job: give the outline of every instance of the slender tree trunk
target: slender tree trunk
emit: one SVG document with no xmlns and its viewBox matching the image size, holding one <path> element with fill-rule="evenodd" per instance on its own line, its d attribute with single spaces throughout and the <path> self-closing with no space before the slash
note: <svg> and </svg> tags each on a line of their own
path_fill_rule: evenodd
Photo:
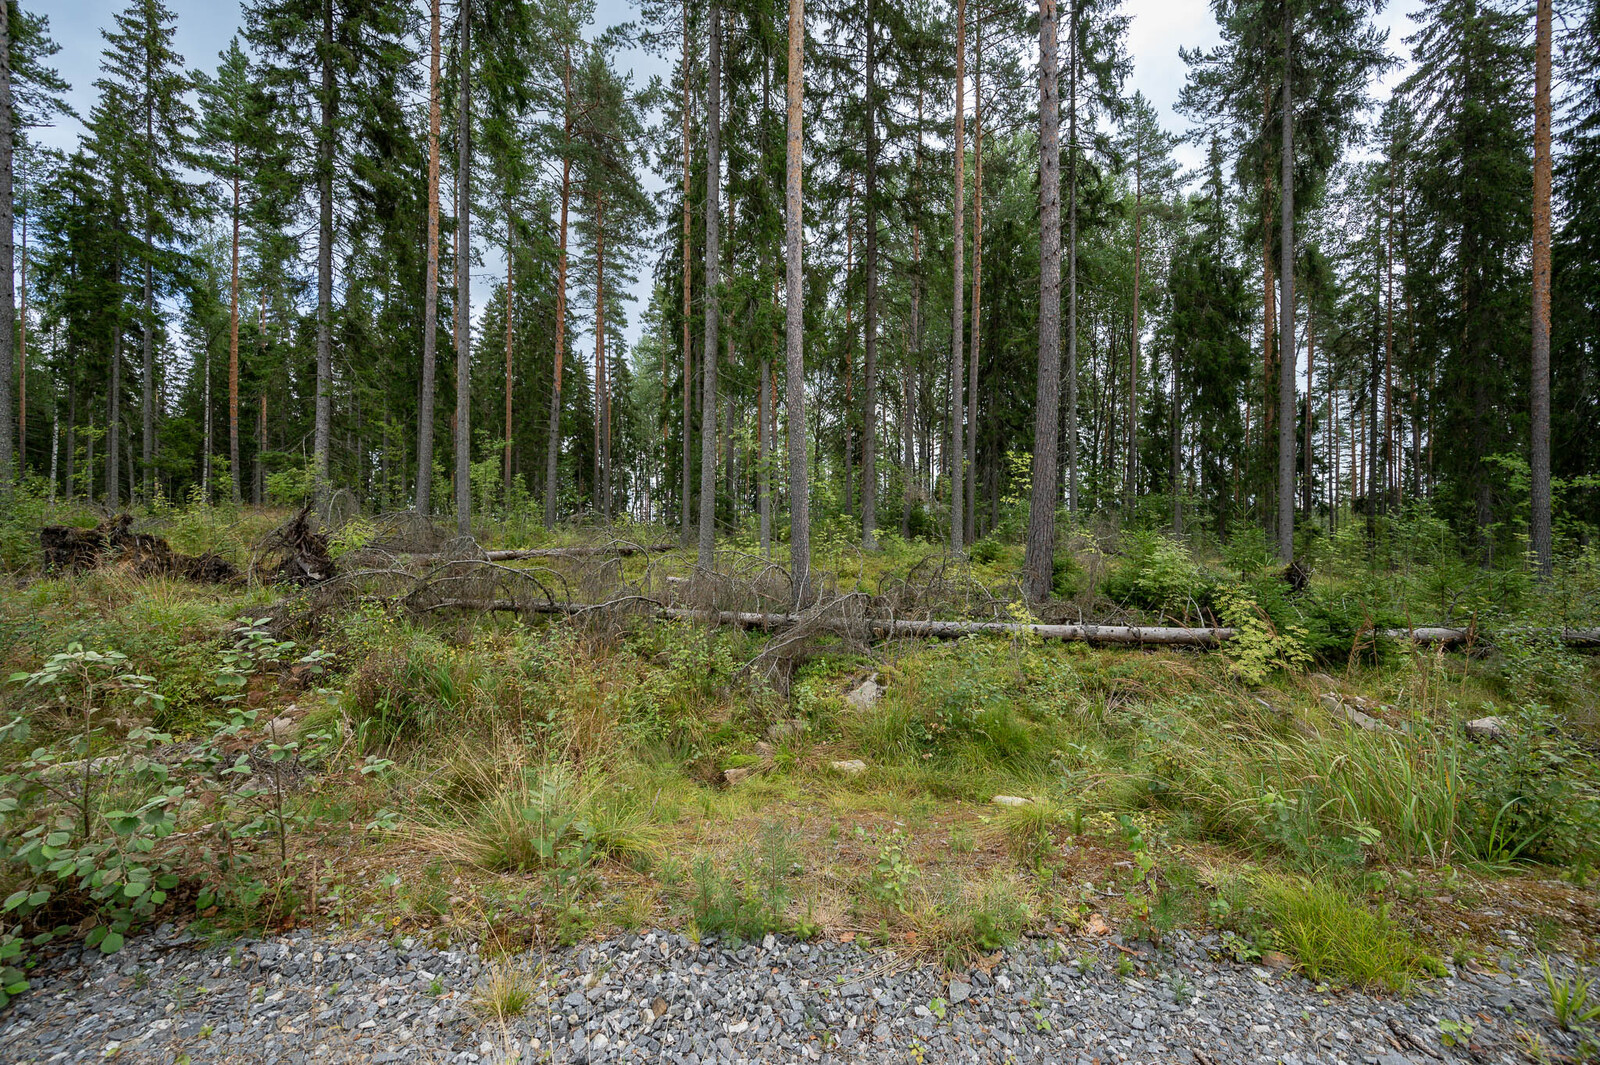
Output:
<svg viewBox="0 0 1600 1065">
<path fill-rule="evenodd" d="M 877 202 L 877 36 L 873 0 L 866 0 L 866 64 L 865 252 L 866 280 L 864 323 L 864 365 L 862 461 L 862 501 L 861 518 L 864 550 L 876 550 L 876 534 L 877 477 L 876 470 L 877 420 L 877 372 L 878 265 Z"/>
<path fill-rule="evenodd" d="M 973 153 L 974 157 L 973 187 L 974 209 L 972 244 L 972 288 L 970 356 L 968 362 L 966 449 L 965 538 L 969 544 L 976 539 L 976 442 L 977 433 L 981 306 L 983 157 L 982 92 L 983 18 L 981 7 L 973 20 L 975 24 Z"/>
<path fill-rule="evenodd" d="M 709 574 L 714 563 L 716 480 L 718 455 L 717 426 L 717 356 L 719 317 L 719 226 L 721 182 L 721 0 L 712 0 L 710 12 L 709 72 L 707 91 L 707 190 L 705 216 L 705 316 L 703 350 L 703 382 L 700 521 L 698 553 L 698 567 Z"/>
<path fill-rule="evenodd" d="M 786 405 L 790 525 L 790 566 L 796 610 L 803 609 L 811 600 L 809 528 L 809 484 L 808 480 L 803 345 L 802 192 L 802 114 L 804 22 L 803 0 L 788 0 L 788 40 L 785 222 L 786 268 L 785 316 L 786 330 Z"/>
<path fill-rule="evenodd" d="M 154 319 L 153 264 L 150 260 L 151 248 L 151 230 L 150 205 L 145 203 L 143 293 L 141 306 L 142 320 L 141 467 L 141 498 L 147 503 L 153 499 L 154 481 L 154 452 L 155 448 L 154 419 L 156 390 L 154 348 Z"/>
<path fill-rule="evenodd" d="M 331 390 L 332 386 L 331 317 L 333 278 L 333 179 L 335 136 L 335 57 L 333 42 L 334 13 L 332 0 L 323 0 L 320 120 L 318 135 L 318 162 L 319 218 L 316 340 L 317 374 L 314 417 L 314 475 L 316 499 L 325 504 L 330 491 Z"/>
<path fill-rule="evenodd" d="M 230 486 L 232 501 L 237 506 L 242 500 L 239 429 L 239 379 L 240 373 L 239 348 L 240 278 L 239 272 L 241 180 L 239 174 L 239 151 L 236 145 L 233 154 L 231 260 L 229 334 L 229 428 Z"/>
<path fill-rule="evenodd" d="M 0 331 L 0 496 L 9 497 L 16 473 L 16 463 L 13 451 L 13 412 L 12 383 L 14 371 L 12 331 L 8 325 L 14 309 L 13 275 L 14 261 L 13 137 L 14 125 L 10 49 L 11 36 L 10 3 L 0 3 L 0 312 L 4 313 L 7 324 Z"/>
<path fill-rule="evenodd" d="M 211 500 L 211 485 L 213 434 L 211 372 L 211 344 L 205 345 L 203 364 L 203 374 L 204 444 L 202 456 L 202 471 L 201 478 L 202 498 L 208 505 Z"/>
<path fill-rule="evenodd" d="M 27 474 L 27 353 L 28 307 L 27 270 L 28 266 L 27 239 L 28 218 L 26 208 L 22 217 L 20 254 L 17 263 L 19 277 L 18 354 L 19 367 L 18 380 L 18 412 L 17 467 L 20 476 Z M 53 503 L 55 487 L 55 459 L 56 437 L 52 431 L 52 467 L 50 489 Z M 52 414 L 54 419 L 56 407 L 54 392 L 52 392 Z M 0 54 L 0 65 L 6 61 L 6 57 Z"/>
<path fill-rule="evenodd" d="M 569 48 L 565 53 L 563 79 L 563 106 L 564 112 L 561 199 L 558 241 L 554 359 L 551 400 L 546 448 L 546 464 L 544 494 L 544 524 L 547 529 L 553 527 L 556 519 L 557 483 L 560 433 L 561 396 L 567 308 L 568 238 L 571 185 L 571 64 Z"/>
<path fill-rule="evenodd" d="M 511 208 L 508 197 L 506 209 L 507 221 L 505 306 L 505 336 L 504 353 L 505 357 L 504 418 L 503 494 L 508 506 L 511 498 L 512 476 L 513 410 L 513 361 L 514 327 L 513 295 L 514 287 L 514 236 L 511 224 Z"/>
<path fill-rule="evenodd" d="M 849 298 L 850 280 L 853 274 L 853 221 L 855 201 L 855 184 L 852 176 L 849 203 L 845 220 L 846 256 L 842 295 L 845 317 L 843 358 L 844 366 L 843 472 L 844 476 L 843 495 L 845 514 L 854 513 L 856 508 L 853 495 L 854 477 L 854 432 L 855 422 L 853 344 L 854 335 L 853 305 Z"/>
<path fill-rule="evenodd" d="M 1550 427 L 1551 183 L 1552 179 L 1551 100 L 1552 0 L 1537 0 L 1536 56 L 1532 322 L 1531 377 L 1531 520 L 1530 537 L 1537 575 L 1546 580 L 1553 574 Z"/>
<path fill-rule="evenodd" d="M 1061 249 L 1060 245 L 1059 144 L 1059 95 L 1057 65 L 1057 8 L 1055 0 L 1040 0 L 1040 238 L 1041 242 L 1037 392 L 1029 522 L 1024 562 L 1024 592 L 1029 601 L 1040 602 L 1048 597 L 1052 588 L 1057 491 L 1057 443 L 1059 438 Z"/>
<path fill-rule="evenodd" d="M 902 482 L 904 486 L 901 522 L 901 536 L 909 538 L 914 495 L 913 486 L 919 496 L 921 489 L 920 467 L 915 464 L 915 447 L 916 425 L 923 359 L 922 334 L 922 295 L 923 285 L 920 223 L 922 203 L 921 171 L 923 146 L 923 95 L 919 84 L 917 112 L 917 140 L 913 168 L 912 264 L 910 338 L 912 362 L 907 374 L 913 378 L 908 384 L 906 441 Z"/>
<path fill-rule="evenodd" d="M 418 439 L 415 510 L 420 517 L 428 518 L 431 514 L 432 474 L 436 380 L 437 320 L 439 280 L 441 82 L 441 0 L 430 0 L 430 57 L 428 131 L 428 184 L 426 270 L 423 325 L 421 390 L 418 412 Z"/>
<path fill-rule="evenodd" d="M 1306 394 L 1304 444 L 1305 466 L 1303 485 L 1303 507 L 1309 519 L 1314 517 L 1313 402 L 1315 396 L 1314 381 L 1314 310 L 1308 307 L 1306 334 L 1307 356 L 1307 390 Z"/>
<path fill-rule="evenodd" d="M 604 228 L 603 194 L 596 197 L 596 363 L 600 408 L 601 445 L 599 452 L 601 467 L 600 487 L 602 520 L 609 525 L 612 518 L 611 420 L 611 395 L 605 347 Z"/>
<path fill-rule="evenodd" d="M 1394 272 L 1394 238 L 1393 201 L 1395 190 L 1395 172 L 1391 161 L 1388 193 L 1386 197 L 1385 252 L 1385 290 L 1384 409 L 1385 452 L 1384 457 L 1384 501 L 1387 510 L 1398 481 L 1398 461 L 1393 410 L 1394 314 L 1393 284 Z"/>
<path fill-rule="evenodd" d="M 771 510 L 770 441 L 769 424 L 770 404 L 769 389 L 772 384 L 772 366 L 764 357 L 761 361 L 761 377 L 758 402 L 758 514 L 760 551 L 764 557 L 771 557 Z"/>
<path fill-rule="evenodd" d="M 682 115 L 683 190 L 682 203 L 682 302 L 683 418 L 681 499 L 680 510 L 680 534 L 683 545 L 687 546 L 690 539 L 692 499 L 692 414 L 693 374 L 691 337 L 692 307 L 691 117 L 692 93 L 690 42 L 688 14 L 690 0 L 682 0 L 682 74 L 683 92 Z"/>
<path fill-rule="evenodd" d="M 963 477 L 963 403 L 964 263 L 965 131 L 964 95 L 966 75 L 965 58 L 966 0 L 957 0 L 956 23 L 956 65 L 954 89 L 954 126 L 953 145 L 955 170 L 952 209 L 953 238 L 952 253 L 953 290 L 952 317 L 952 352 L 950 386 L 951 433 L 950 466 L 951 495 L 950 504 L 950 550 L 959 554 L 964 548 L 964 509 L 962 503 Z"/>
<path fill-rule="evenodd" d="M 121 262 L 113 266 L 113 291 L 118 293 L 113 321 L 113 333 L 111 342 L 110 375 L 108 394 L 108 416 L 106 438 L 106 506 L 114 509 L 120 504 L 119 455 L 121 440 L 121 411 L 123 324 L 121 320 Z"/>
<path fill-rule="evenodd" d="M 471 536 L 470 430 L 470 373 L 471 305 L 470 280 L 472 175 L 471 120 L 471 0 L 461 0 L 460 96 L 458 113 L 459 181 L 456 263 L 457 302 L 456 379 L 455 488 L 458 536 Z"/>
<path fill-rule="evenodd" d="M 1134 489 L 1137 460 L 1138 387 L 1140 366 L 1140 304 L 1142 272 L 1142 154 L 1143 142 L 1141 134 L 1136 145 L 1136 162 L 1135 166 L 1136 188 L 1134 211 L 1134 276 L 1132 298 L 1132 324 L 1130 342 L 1128 408 L 1124 484 L 1124 505 L 1131 514 L 1134 503 Z"/>
<path fill-rule="evenodd" d="M 1292 8 L 1285 6 L 1283 36 L 1284 64 L 1282 95 L 1281 198 L 1280 227 L 1281 249 L 1279 335 L 1280 368 L 1279 372 L 1278 545 L 1280 558 L 1286 563 L 1293 562 L 1295 505 L 1294 485 L 1295 463 L 1295 407 L 1296 391 L 1295 366 L 1294 275 L 1295 271 L 1293 213 L 1293 127 L 1292 70 Z"/>
<path fill-rule="evenodd" d="M 1182 444 L 1182 414 L 1177 363 L 1175 353 L 1172 358 L 1170 391 L 1171 395 L 1171 456 L 1170 489 L 1173 499 L 1173 537 L 1183 536 L 1183 515 L 1182 502 L 1183 488 L 1181 478 Z"/>
<path fill-rule="evenodd" d="M 1075 517 L 1078 510 L 1078 359 L 1077 354 L 1078 324 L 1077 256 L 1078 234 L 1077 189 L 1078 158 L 1077 115 L 1076 109 L 1079 61 L 1079 0 L 1070 0 L 1069 38 L 1069 80 L 1068 219 L 1068 312 L 1066 346 L 1067 353 L 1066 368 L 1067 390 L 1066 434 L 1068 454 L 1068 512 Z"/>
</svg>

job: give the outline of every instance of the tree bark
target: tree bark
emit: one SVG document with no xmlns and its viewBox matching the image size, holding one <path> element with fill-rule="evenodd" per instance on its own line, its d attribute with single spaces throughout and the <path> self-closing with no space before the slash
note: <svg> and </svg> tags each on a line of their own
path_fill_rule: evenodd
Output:
<svg viewBox="0 0 1600 1065">
<path fill-rule="evenodd" d="M 241 188 L 239 149 L 235 146 L 233 155 L 231 261 L 229 335 L 229 430 L 230 484 L 232 501 L 236 506 L 242 502 L 242 492 L 240 465 L 239 416 L 239 342 L 240 280 L 239 266 L 241 221 L 240 214 Z"/>
<path fill-rule="evenodd" d="M 682 337 L 683 383 L 682 466 L 680 517 L 681 542 L 687 547 L 690 539 L 692 496 L 692 412 L 693 375 L 691 337 L 692 309 L 691 114 L 692 102 L 689 21 L 689 0 L 682 0 L 682 80 L 683 86 L 682 121 L 683 185 L 682 208 Z"/>
<path fill-rule="evenodd" d="M 437 319 L 439 277 L 440 154 L 441 106 L 440 92 L 441 30 L 441 0 L 430 0 L 430 48 L 428 158 L 426 277 L 425 281 L 421 387 L 418 412 L 418 437 L 415 512 L 426 519 L 431 513 L 432 470 L 436 381 Z"/>
<path fill-rule="evenodd" d="M 1535 144 L 1533 207 L 1533 255 L 1531 382 L 1531 433 L 1530 470 L 1531 518 L 1530 537 L 1537 576 L 1546 580 L 1553 574 L 1550 427 L 1551 187 L 1552 177 L 1551 104 L 1552 0 L 1537 0 L 1536 35 Z"/>
<path fill-rule="evenodd" d="M 455 488 L 458 536 L 471 536 L 470 431 L 470 368 L 471 310 L 470 278 L 472 177 L 471 120 L 471 0 L 461 0 L 461 26 L 460 93 L 458 114 L 459 182 L 460 190 L 457 201 L 456 276 L 457 296 L 456 376 Z"/>
<path fill-rule="evenodd" d="M 965 117 L 964 113 L 966 0 L 956 0 L 956 65 L 954 89 L 954 125 L 953 144 L 955 169 L 952 209 L 953 236 L 952 253 L 953 286 L 952 321 L 952 352 L 950 385 L 951 439 L 949 475 L 951 484 L 950 503 L 950 550 L 956 554 L 964 549 L 963 466 L 963 426 L 964 241 Z"/>
<path fill-rule="evenodd" d="M 116 508 L 120 503 L 119 456 L 121 441 L 121 413 L 123 324 L 121 320 L 121 262 L 112 267 L 113 290 L 119 293 L 113 318 L 108 396 L 108 416 L 106 438 L 106 504 L 108 508 Z"/>
<path fill-rule="evenodd" d="M 503 493 L 508 506 L 511 498 L 512 476 L 513 405 L 513 355 L 514 333 L 513 297 L 514 285 L 514 239 L 511 221 L 511 208 L 508 196 L 506 205 L 507 225 L 505 304 L 505 352 L 504 419 Z"/>
<path fill-rule="evenodd" d="M 611 422 L 611 397 L 605 346 L 604 230 L 603 194 L 598 194 L 596 201 L 596 363 L 601 439 L 599 454 L 601 466 L 600 493 L 601 513 L 604 523 L 609 524 L 612 517 Z"/>
<path fill-rule="evenodd" d="M 316 356 L 317 360 L 313 456 L 315 496 L 319 502 L 326 502 L 330 491 L 331 384 L 331 314 L 333 279 L 333 180 L 336 108 L 335 97 L 335 61 L 333 38 L 334 17 L 332 0 L 323 0 L 320 119 L 318 134 L 318 193 L 319 201 L 316 333 Z"/>
<path fill-rule="evenodd" d="M 877 330 L 878 308 L 877 158 L 878 148 L 876 121 L 877 93 L 877 40 L 874 2 L 866 0 L 866 76 L 865 245 L 866 287 L 864 317 L 864 360 L 861 521 L 864 550 L 876 550 L 876 532 L 877 479 L 876 470 L 877 418 Z"/>
<path fill-rule="evenodd" d="M 1069 25 L 1069 88 L 1068 207 L 1068 310 L 1066 348 L 1067 352 L 1066 365 L 1067 393 L 1066 434 L 1068 453 L 1068 511 L 1075 517 L 1078 510 L 1078 372 L 1077 345 L 1078 330 L 1077 265 L 1078 223 L 1077 200 L 1077 156 L 1078 150 L 1076 105 L 1079 61 L 1079 0 L 1068 0 L 1071 5 Z"/>
<path fill-rule="evenodd" d="M 556 519 L 556 492 L 560 435 L 561 396 L 567 307 L 568 239 L 571 180 L 571 70 L 570 47 L 564 52 L 563 91 L 563 147 L 560 214 L 558 239 L 555 340 L 551 401 L 546 447 L 546 464 L 544 494 L 544 524 L 547 529 L 553 527 Z"/>
<path fill-rule="evenodd" d="M 1136 155 L 1135 170 L 1136 186 L 1134 210 L 1134 276 L 1132 298 L 1132 324 L 1130 342 L 1128 405 L 1124 483 L 1124 505 L 1131 514 L 1134 503 L 1134 490 L 1137 461 L 1138 388 L 1140 365 L 1140 304 L 1142 272 L 1142 131 L 1136 129 Z"/>
<path fill-rule="evenodd" d="M 980 347 L 981 303 L 983 156 L 982 98 L 983 19 L 981 7 L 975 16 L 974 109 L 973 149 L 974 159 L 973 185 L 974 211 L 972 241 L 972 275 L 971 334 L 968 364 L 966 445 L 965 524 L 965 539 L 969 544 L 976 539 L 976 449 Z"/>
<path fill-rule="evenodd" d="M 718 458 L 717 421 L 717 354 L 719 318 L 719 228 L 721 177 L 720 120 L 721 116 L 721 8 L 719 0 L 712 0 L 710 14 L 709 71 L 707 93 L 707 190 L 705 216 L 705 319 L 704 323 L 700 524 L 698 551 L 698 568 L 709 573 L 714 563 L 716 480 Z"/>
<path fill-rule="evenodd" d="M 1294 182 L 1293 178 L 1292 19 L 1292 6 L 1285 4 L 1283 31 L 1283 55 L 1280 238 L 1281 242 L 1279 331 L 1278 522 L 1278 550 L 1281 560 L 1287 563 L 1294 561 L 1295 480 L 1295 435 L 1296 363 L 1294 305 Z"/>
<path fill-rule="evenodd" d="M 8 323 L 14 312 L 14 248 L 13 151 L 14 119 L 10 53 L 11 33 L 9 3 L 0 2 L 0 309 L 6 317 L 7 326 L 0 329 L 0 494 L 9 497 L 16 473 L 13 446 L 13 412 L 12 383 L 14 372 L 13 336 Z"/>
<path fill-rule="evenodd" d="M 809 526 L 809 484 L 808 479 L 803 346 L 802 165 L 804 0 L 788 0 L 788 43 L 785 219 L 786 281 L 785 306 L 786 340 L 786 405 L 790 525 L 790 566 L 795 610 L 804 609 L 811 601 Z"/>
<path fill-rule="evenodd" d="M 1059 176 L 1059 96 L 1057 62 L 1057 6 L 1055 0 L 1040 0 L 1040 239 L 1041 243 L 1038 356 L 1034 442 L 1029 521 L 1024 562 L 1024 594 L 1029 601 L 1040 602 L 1049 597 L 1052 588 L 1057 490 L 1057 444 L 1059 436 L 1061 250 Z"/>
</svg>

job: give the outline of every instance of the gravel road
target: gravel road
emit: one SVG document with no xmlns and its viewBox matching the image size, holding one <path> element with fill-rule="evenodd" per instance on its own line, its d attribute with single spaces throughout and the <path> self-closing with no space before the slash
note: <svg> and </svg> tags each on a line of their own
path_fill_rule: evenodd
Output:
<svg viewBox="0 0 1600 1065">
<path fill-rule="evenodd" d="M 133 940 L 113 958 L 64 951 L 33 972 L 34 988 L 0 1014 L 0 1060 L 21 1063 L 90 1061 L 287 1063 L 356 1062 L 670 1062 L 691 1065 L 751 1061 L 1146 1063 L 1431 1065 L 1435 1061 L 1523 1062 L 1518 1039 L 1535 1032 L 1553 1052 L 1575 1048 L 1572 1036 L 1555 1030 L 1538 970 L 1503 973 L 1456 971 L 1401 998 L 1323 989 L 1294 974 L 1214 959 L 1210 937 L 1170 936 L 1159 951 L 1143 943 L 1135 972 L 1119 976 L 1115 960 L 1126 955 L 1112 942 L 1029 940 L 992 966 L 955 975 L 851 944 L 767 941 L 731 948 L 660 931 L 489 963 L 472 949 L 436 950 L 419 937 L 394 940 L 298 932 L 263 941 L 203 948 L 182 930 L 165 927 Z M 507 1023 L 483 1019 L 483 990 L 492 973 L 520 969 L 533 994 L 524 1013 Z M 1440 1020 L 1471 1023 L 1471 1048 L 1444 1048 Z"/>
</svg>

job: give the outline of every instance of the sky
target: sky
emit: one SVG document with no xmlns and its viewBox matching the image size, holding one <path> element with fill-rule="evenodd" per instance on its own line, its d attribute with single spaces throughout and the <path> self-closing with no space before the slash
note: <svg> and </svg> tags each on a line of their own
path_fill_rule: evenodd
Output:
<svg viewBox="0 0 1600 1065">
<path fill-rule="evenodd" d="M 1208 3 L 1197 0 L 1124 0 L 1123 10 L 1132 17 L 1127 44 L 1134 61 L 1128 91 L 1140 90 L 1157 107 L 1169 129 L 1182 131 L 1188 124 L 1174 109 L 1186 72 L 1178 56 L 1179 47 L 1211 46 L 1218 41 L 1218 31 Z M 87 116 L 93 104 L 103 42 L 101 29 L 112 26 L 115 13 L 126 6 L 126 0 L 23 0 L 33 10 L 49 9 L 51 34 L 63 48 L 54 61 L 71 86 L 70 102 L 79 115 Z M 240 28 L 240 7 L 229 0 L 167 0 L 177 17 L 175 47 L 191 68 L 215 69 L 218 54 Z M 1390 49 L 1397 54 L 1404 52 L 1403 38 L 1413 30 L 1411 14 L 1420 9 L 1422 0 L 1393 0 L 1379 16 L 1379 23 L 1390 30 Z M 490 249 L 484 249 L 484 264 L 473 276 L 473 301 L 476 309 L 482 309 L 494 280 L 503 275 L 503 261 Z M 631 0 L 598 0 L 597 23 L 602 26 L 629 20 L 637 15 Z M 38 140 L 63 148 L 75 146 L 82 129 L 78 123 L 68 119 L 54 129 L 37 132 Z M 656 73 L 669 74 L 668 62 L 641 51 L 620 67 L 632 70 L 641 81 Z M 649 294 L 649 270 L 641 270 L 629 316 L 629 344 L 637 340 L 643 309 L 639 302 Z M 1176 154 L 1183 165 L 1196 168 L 1202 160 L 1198 146 L 1183 145 Z M 1387 75 L 1379 97 L 1404 74 L 1399 69 Z M 655 185 L 655 176 L 646 175 L 647 184 Z"/>
</svg>

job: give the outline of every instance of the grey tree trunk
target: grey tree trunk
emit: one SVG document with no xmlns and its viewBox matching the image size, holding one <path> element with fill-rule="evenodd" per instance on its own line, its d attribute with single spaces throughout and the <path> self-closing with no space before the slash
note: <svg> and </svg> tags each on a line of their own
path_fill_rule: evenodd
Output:
<svg viewBox="0 0 1600 1065">
<path fill-rule="evenodd" d="M 1070 0 L 1071 6 L 1069 26 L 1069 98 L 1068 201 L 1068 267 L 1067 274 L 1068 298 L 1066 378 L 1067 388 L 1066 433 L 1068 453 L 1068 511 L 1075 516 L 1078 509 L 1078 457 L 1077 272 L 1078 215 L 1077 210 L 1077 117 L 1076 106 L 1079 59 L 1078 48 L 1079 0 Z"/>
<path fill-rule="evenodd" d="M 314 420 L 314 487 L 318 503 L 325 503 L 329 494 L 329 456 L 331 429 L 331 321 L 333 254 L 333 189 L 335 101 L 335 57 L 333 47 L 333 0 L 323 0 L 321 107 L 318 149 L 319 220 L 316 340 L 317 373 Z"/>
<path fill-rule="evenodd" d="M 154 459 L 154 405 L 155 393 L 153 275 L 153 264 L 147 260 L 144 265 L 143 288 L 141 307 L 142 317 L 141 463 L 141 484 L 142 498 L 148 503 L 153 497 Z M 147 216 L 145 229 L 146 251 L 148 256 L 150 245 L 150 233 Z"/>
<path fill-rule="evenodd" d="M 686 548 L 690 539 L 692 496 L 692 467 L 693 375 L 691 337 L 692 302 L 691 139 L 691 122 L 692 90 L 689 23 L 688 18 L 689 0 L 682 0 L 682 153 L 683 157 L 682 242 L 682 314 L 683 402 L 680 525 L 681 542 Z"/>
<path fill-rule="evenodd" d="M 13 107 L 11 81 L 9 3 L 0 3 L 0 308 L 8 323 L 14 313 L 13 173 Z M 14 366 L 14 338 L 8 324 L 0 333 L 0 494 L 9 496 L 15 474 L 15 457 L 13 447 L 14 403 L 12 393 Z"/>
<path fill-rule="evenodd" d="M 427 518 L 431 513 L 432 473 L 436 379 L 438 288 L 439 274 L 440 148 L 441 104 L 440 94 L 441 28 L 440 0 L 430 0 L 430 54 L 428 158 L 428 204 L 421 389 L 418 412 L 418 438 L 415 510 L 420 517 Z"/>
<path fill-rule="evenodd" d="M 1285 563 L 1293 562 L 1294 544 L 1296 450 L 1295 446 L 1296 364 L 1294 309 L 1293 146 L 1292 49 L 1292 5 L 1285 5 L 1283 30 L 1283 54 L 1281 174 L 1279 303 L 1279 354 L 1280 370 L 1278 416 L 1278 554 Z"/>
<path fill-rule="evenodd" d="M 239 275 L 241 180 L 239 174 L 239 151 L 235 148 L 232 187 L 230 307 L 229 322 L 229 464 L 231 499 L 236 506 L 242 502 L 239 438 L 239 306 L 240 302 Z"/>
<path fill-rule="evenodd" d="M 963 467 L 963 415 L 964 235 L 964 184 L 965 120 L 964 109 L 966 0 L 957 0 L 956 63 L 954 94 L 954 185 L 952 209 L 953 221 L 953 256 L 952 355 L 950 377 L 950 446 L 948 469 L 951 487 L 950 512 L 950 550 L 959 553 L 964 548 Z"/>
<path fill-rule="evenodd" d="M 763 358 L 761 365 L 761 376 L 758 404 L 758 514 L 760 551 L 764 557 L 771 557 L 771 491 L 770 458 L 771 443 L 769 431 L 770 397 L 769 390 L 772 384 L 772 365 Z"/>
<path fill-rule="evenodd" d="M 876 36 L 875 12 L 872 0 L 868 0 L 866 7 L 866 110 L 867 114 L 865 180 L 865 250 L 866 284 L 864 322 L 864 365 L 862 461 L 862 505 L 861 518 L 864 550 L 876 550 L 876 538 L 877 338 L 878 293 L 877 224 Z"/>
<path fill-rule="evenodd" d="M 1535 150 L 1533 209 L 1533 261 L 1531 383 L 1531 439 L 1530 464 L 1531 519 L 1530 538 L 1538 577 L 1548 578 L 1553 574 L 1550 433 L 1551 190 L 1552 174 L 1551 139 L 1551 68 L 1552 0 L 1538 0 L 1536 22 Z"/>
<path fill-rule="evenodd" d="M 119 296 L 117 303 L 118 312 L 113 323 L 106 440 L 106 505 L 112 509 L 120 504 L 119 478 L 119 454 L 121 442 L 121 410 L 123 329 L 120 312 L 122 304 Z M 113 267 L 113 291 L 121 290 L 121 263 Z"/>
<path fill-rule="evenodd" d="M 1052 587 L 1057 493 L 1057 442 L 1059 437 L 1061 256 L 1059 174 L 1059 97 L 1057 63 L 1057 8 L 1055 0 L 1040 0 L 1040 238 L 1041 242 L 1037 395 L 1029 521 L 1024 563 L 1024 592 L 1029 601 L 1040 602 L 1048 597 Z"/>
<path fill-rule="evenodd" d="M 802 192 L 802 87 L 804 28 L 803 0 L 788 0 L 788 48 L 785 222 L 786 278 L 786 398 L 791 557 L 790 566 L 796 611 L 805 607 L 811 600 L 809 529 L 809 495 L 803 347 Z"/>
<path fill-rule="evenodd" d="M 717 422 L 717 351 L 719 316 L 719 281 L 720 147 L 721 77 L 720 4 L 713 0 L 710 12 L 709 72 L 707 91 L 707 170 L 705 274 L 705 322 L 704 326 L 700 521 L 698 555 L 698 566 L 703 571 L 711 571 L 714 559 L 716 479 L 718 457 Z"/>
<path fill-rule="evenodd" d="M 471 208 L 471 118 L 470 97 L 471 75 L 471 0 L 461 0 L 461 38 L 459 120 L 459 183 L 456 258 L 457 305 L 456 368 L 455 492 L 458 536 L 471 536 L 470 433 L 470 349 L 471 327 L 470 268 L 471 241 L 470 234 Z"/>
<path fill-rule="evenodd" d="M 552 392 L 547 438 L 544 507 L 544 524 L 547 529 L 554 526 L 556 518 L 556 490 L 560 433 L 561 396 L 567 306 L 566 299 L 568 260 L 567 250 L 571 176 L 570 144 L 572 128 L 570 88 L 571 73 L 570 52 L 567 53 L 563 75 L 564 127 L 561 196 L 557 267 L 555 345 Z"/>
</svg>

